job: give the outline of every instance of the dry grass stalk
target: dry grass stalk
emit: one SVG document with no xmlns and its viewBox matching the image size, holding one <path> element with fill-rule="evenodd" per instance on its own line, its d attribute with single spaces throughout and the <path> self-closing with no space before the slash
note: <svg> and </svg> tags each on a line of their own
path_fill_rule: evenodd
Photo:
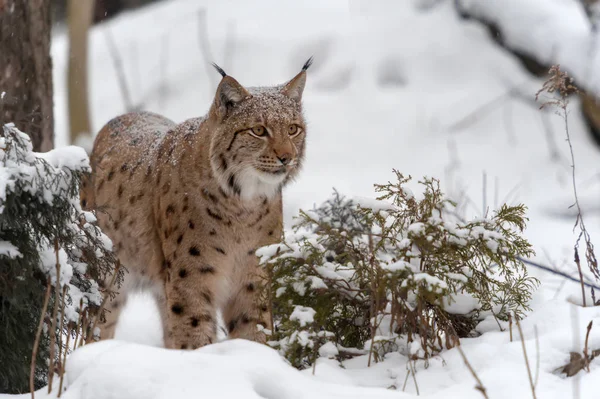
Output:
<svg viewBox="0 0 600 399">
<path fill-rule="evenodd" d="M 473 368 L 466 357 L 460 345 L 457 345 L 456 348 L 461 356 L 465 364 L 475 379 L 477 383 L 475 387 L 483 396 L 485 399 L 489 399 L 486 389 L 483 385 L 482 382 Z"/>
<path fill-rule="evenodd" d="M 55 238 L 54 245 L 56 260 L 56 276 L 55 299 L 50 328 L 50 352 L 48 376 L 48 393 L 52 392 L 54 372 L 55 351 L 56 341 L 56 337 L 58 317 L 58 309 L 60 305 L 60 291 L 61 293 L 60 272 L 61 268 L 59 258 L 59 244 L 58 239 Z"/>
<path fill-rule="evenodd" d="M 373 298 L 371 295 L 371 313 L 370 311 L 372 321 L 371 330 L 371 343 L 369 351 L 368 362 L 368 367 L 370 367 L 374 349 L 375 343 L 377 317 L 376 315 L 378 307 L 376 301 L 379 297 Z M 373 254 L 373 238 L 371 234 L 369 234 L 369 249 L 371 254 Z M 372 277 L 371 282 L 371 287 L 372 293 L 376 293 L 376 279 Z M 372 269 L 373 276 L 375 276 L 374 254 L 370 259 L 370 265 Z"/>
<path fill-rule="evenodd" d="M 578 250 L 581 239 L 583 238 L 585 243 L 586 249 L 585 253 L 588 266 L 590 270 L 596 279 L 600 281 L 600 271 L 591 238 L 586 228 L 577 192 L 576 175 L 574 152 L 570 135 L 568 119 L 568 107 L 569 103 L 568 96 L 579 93 L 578 89 L 573 83 L 573 79 L 569 77 L 567 73 L 562 71 L 559 65 L 553 65 L 549 71 L 549 77 L 540 90 L 536 94 L 536 101 L 538 101 L 541 94 L 546 93 L 555 96 L 542 103 L 540 107 L 542 109 L 547 106 L 553 106 L 559 109 L 558 114 L 563 118 L 567 144 L 568 142 L 570 152 L 572 172 L 572 180 L 573 192 L 575 201 L 574 205 L 577 210 L 577 214 L 574 229 L 579 226 L 580 232 L 574 247 L 575 257 L 575 262 L 579 271 L 582 288 L 582 299 L 585 307 L 586 303 L 584 285 L 579 258 Z"/>
<path fill-rule="evenodd" d="M 48 278 L 46 291 L 39 322 L 32 352 L 32 357 L 30 369 L 30 384 L 31 398 L 34 399 L 35 398 L 34 393 L 34 386 L 35 366 L 36 362 L 39 343 L 42 331 L 44 322 L 44 316 L 46 313 L 50 297 L 51 291 L 51 282 L 49 278 Z"/>
<path fill-rule="evenodd" d="M 582 296 L 582 301 L 583 307 L 587 307 L 586 303 L 585 290 L 584 280 L 579 257 L 577 245 L 574 248 L 574 261 L 577 267 L 580 281 Z"/>
<path fill-rule="evenodd" d="M 82 327 L 81 322 L 83 315 L 83 297 L 80 301 L 79 312 L 79 317 L 77 323 L 75 327 L 74 348 L 75 349 L 77 348 L 77 344 L 80 332 Z"/>
<path fill-rule="evenodd" d="M 83 346 L 86 341 L 87 332 L 88 328 L 88 308 L 87 308 L 85 309 L 84 309 L 83 313 L 80 317 L 81 323 L 81 335 L 77 344 L 76 342 L 75 350 L 79 347 Z"/>
<path fill-rule="evenodd" d="M 585 342 L 584 347 L 584 356 L 586 369 L 589 373 L 590 372 L 589 365 L 591 361 L 591 360 L 588 354 L 588 348 L 589 336 L 593 325 L 593 321 L 590 321 L 590 322 L 587 327 Z"/>
<path fill-rule="evenodd" d="M 90 319 L 91 331 L 85 342 L 88 343 L 94 338 L 94 332 L 97 326 L 98 321 L 101 317 L 105 306 L 108 299 L 111 293 L 112 288 L 116 281 L 121 265 L 119 259 L 117 261 L 111 281 L 104 294 L 103 300 L 100 307 L 96 313 L 92 322 Z"/>
<path fill-rule="evenodd" d="M 584 346 L 583 354 L 575 352 L 570 352 L 570 358 L 569 363 L 562 367 L 558 369 L 561 373 L 566 374 L 567 377 L 571 377 L 574 376 L 582 370 L 590 371 L 589 366 L 593 359 L 600 356 L 600 349 L 593 350 L 589 354 L 589 337 L 591 330 L 593 326 L 593 322 L 591 320 L 587 327 L 586 336 Z"/>
<path fill-rule="evenodd" d="M 63 390 L 63 385 L 64 377 L 66 369 L 67 356 L 69 351 L 69 343 L 72 332 L 71 323 L 69 323 L 68 326 L 67 337 L 66 341 L 64 354 L 62 359 L 61 366 L 60 380 L 58 393 L 57 397 L 61 397 Z"/>
<path fill-rule="evenodd" d="M 66 318 L 65 314 L 66 300 L 66 295 L 68 287 L 66 284 L 63 288 L 62 297 L 61 301 L 62 305 L 60 314 L 61 322 L 59 331 L 60 331 L 59 339 L 58 344 L 58 350 L 59 350 L 57 358 L 58 362 L 56 365 L 56 371 L 60 375 L 61 381 L 64 373 L 63 369 L 63 365 L 62 361 L 63 357 L 63 344 L 62 340 L 64 328 L 64 322 Z M 68 351 L 68 347 L 64 346 L 65 356 Z M 59 393 L 60 396 L 60 390 Z"/>
<path fill-rule="evenodd" d="M 527 354 L 525 341 L 521 326 L 519 320 L 519 319 L 515 314 L 515 319 L 518 331 L 520 336 L 525 362 L 529 380 L 533 398 L 536 399 L 535 385 L 534 382 Z"/>
</svg>

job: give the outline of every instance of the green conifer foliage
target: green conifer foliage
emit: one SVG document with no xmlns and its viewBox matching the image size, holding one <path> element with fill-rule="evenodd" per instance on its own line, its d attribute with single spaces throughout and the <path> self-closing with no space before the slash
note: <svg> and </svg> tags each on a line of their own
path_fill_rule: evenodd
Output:
<svg viewBox="0 0 600 399">
<path fill-rule="evenodd" d="M 21 393 L 29 391 L 30 362 L 37 328 L 40 320 L 44 296 L 48 282 L 53 286 L 50 303 L 44 316 L 44 326 L 39 347 L 35 371 L 36 389 L 46 383 L 50 352 L 51 326 L 64 329 L 56 332 L 57 343 L 66 344 L 62 338 L 68 331 L 75 335 L 75 327 L 78 323 L 81 309 L 98 309 L 104 297 L 99 282 L 104 281 L 114 271 L 115 261 L 110 241 L 95 224 L 95 215 L 81 210 L 79 203 L 79 184 L 82 177 L 90 171 L 88 158 L 83 149 L 72 147 L 54 150 L 47 153 L 34 153 L 28 136 L 11 125 L 3 125 L 0 137 L 0 349 L 0 392 Z M 63 319 L 52 324 L 53 310 L 58 297 L 58 318 Z M 67 294 L 62 304 L 62 292 L 65 286 Z M 58 283 L 59 295 L 54 292 Z M 55 359 L 59 350 L 55 350 Z"/>
<path fill-rule="evenodd" d="M 455 346 L 458 339 L 474 333 L 475 326 L 486 317 L 500 323 L 512 314 L 523 315 L 539 281 L 529 276 L 520 259 L 534 254 L 531 245 L 521 236 L 527 221 L 524 205 L 502 206 L 489 217 L 464 221 L 456 215 L 455 205 L 441 193 L 438 180 L 426 178 L 419 182 L 423 190 L 418 199 L 408 187 L 410 179 L 395 171 L 397 182 L 375 186 L 380 195 L 377 200 L 360 198 L 347 199 L 337 193 L 320 207 L 308 212 L 301 211 L 293 234 L 286 235 L 284 243 L 261 248 L 257 253 L 269 276 L 264 293 L 271 296 L 274 326 L 270 342 L 297 368 L 309 367 L 320 356 L 343 358 L 367 353 L 375 361 L 387 352 L 398 351 L 414 359 L 427 359 L 445 349 Z"/>
</svg>

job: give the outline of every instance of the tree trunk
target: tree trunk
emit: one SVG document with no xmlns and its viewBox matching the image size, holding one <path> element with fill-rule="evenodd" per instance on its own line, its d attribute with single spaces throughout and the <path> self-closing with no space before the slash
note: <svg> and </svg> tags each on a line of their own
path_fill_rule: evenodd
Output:
<svg viewBox="0 0 600 399">
<path fill-rule="evenodd" d="M 0 0 L 0 123 L 14 122 L 16 126 L 31 137 L 35 151 L 47 151 L 53 148 L 53 128 L 52 67 L 50 55 L 50 41 L 51 19 L 50 0 Z"/>
<path fill-rule="evenodd" d="M 81 134 L 90 134 L 91 130 L 89 113 L 87 68 L 88 50 L 88 31 L 92 21 L 94 10 L 94 0 L 68 0 L 68 20 L 69 42 L 68 87 L 68 101 L 70 136 L 70 143 L 74 145 L 77 137 Z"/>
</svg>

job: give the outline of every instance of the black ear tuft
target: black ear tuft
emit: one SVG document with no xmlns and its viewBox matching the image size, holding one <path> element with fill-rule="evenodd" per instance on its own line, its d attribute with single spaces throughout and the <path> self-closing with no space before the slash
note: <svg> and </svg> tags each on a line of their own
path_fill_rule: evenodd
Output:
<svg viewBox="0 0 600 399">
<path fill-rule="evenodd" d="M 227 75 L 225 71 L 219 66 L 215 63 L 214 62 L 210 64 L 217 70 L 217 71 L 222 77 L 226 77 Z M 311 56 L 311 60 L 308 60 L 312 62 L 312 58 Z"/>
<path fill-rule="evenodd" d="M 302 66 L 302 71 L 307 71 L 308 68 L 312 65 L 313 61 L 313 56 L 311 56 L 305 63 L 303 67 Z"/>
</svg>

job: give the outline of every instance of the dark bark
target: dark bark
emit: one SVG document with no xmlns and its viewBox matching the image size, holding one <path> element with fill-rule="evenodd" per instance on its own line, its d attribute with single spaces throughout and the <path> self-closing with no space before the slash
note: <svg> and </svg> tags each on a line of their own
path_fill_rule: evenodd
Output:
<svg viewBox="0 0 600 399">
<path fill-rule="evenodd" d="M 12 122 L 21 130 L 31 137 L 35 151 L 47 151 L 53 148 L 53 106 L 52 65 L 50 55 L 50 42 L 51 20 L 50 0 L 0 0 L 0 98 L 0 123 Z"/>
</svg>

